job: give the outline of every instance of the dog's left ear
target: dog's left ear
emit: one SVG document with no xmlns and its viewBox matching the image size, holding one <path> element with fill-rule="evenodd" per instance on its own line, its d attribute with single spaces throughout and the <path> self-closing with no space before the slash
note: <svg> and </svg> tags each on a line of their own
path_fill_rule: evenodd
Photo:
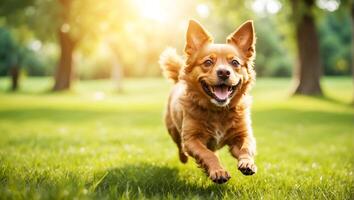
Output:
<svg viewBox="0 0 354 200">
<path fill-rule="evenodd" d="M 235 46 L 240 49 L 246 58 L 249 58 L 253 56 L 255 51 L 255 34 L 253 22 L 252 20 L 249 20 L 244 23 L 234 32 L 227 37 L 227 43 Z"/>
</svg>

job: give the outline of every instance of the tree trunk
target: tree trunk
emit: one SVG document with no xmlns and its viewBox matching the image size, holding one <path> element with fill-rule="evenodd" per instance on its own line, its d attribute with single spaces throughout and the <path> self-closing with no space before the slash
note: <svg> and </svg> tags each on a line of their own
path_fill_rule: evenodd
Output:
<svg viewBox="0 0 354 200">
<path fill-rule="evenodd" d="M 70 25 L 69 23 L 71 6 L 72 0 L 59 0 L 60 5 L 61 3 L 62 9 L 60 15 L 64 23 L 58 28 L 58 38 L 60 46 L 61 52 L 55 75 L 55 84 L 53 88 L 54 91 L 57 91 L 70 89 L 71 83 L 73 76 L 73 52 L 76 45 L 77 41 L 73 39 L 70 33 Z"/>
<path fill-rule="evenodd" d="M 118 92 L 121 92 L 122 90 L 122 82 L 123 72 L 120 65 L 118 57 L 115 55 L 113 55 L 112 58 L 112 66 L 111 77 L 113 81 L 115 90 Z"/>
<path fill-rule="evenodd" d="M 119 52 L 117 46 L 117 42 L 110 38 L 112 38 L 113 37 L 108 37 L 105 42 L 106 42 L 106 45 L 110 48 L 111 52 L 112 69 L 111 72 L 111 78 L 113 81 L 115 91 L 120 92 L 124 91 L 123 90 L 122 82 L 123 76 L 123 70 L 120 63 L 121 59 L 120 55 L 119 57 Z"/>
<path fill-rule="evenodd" d="M 12 91 L 16 91 L 18 88 L 19 75 L 20 73 L 19 74 L 20 71 L 18 66 L 13 66 L 13 68 L 12 66 L 10 70 L 11 80 L 11 89 Z"/>
<path fill-rule="evenodd" d="M 59 39 L 61 51 L 60 58 L 55 76 L 55 84 L 53 90 L 56 91 L 70 89 L 71 84 L 73 67 L 72 58 L 73 52 L 75 45 L 75 43 L 70 36 L 71 35 L 67 32 L 63 32 L 62 30 L 59 30 Z"/>
<path fill-rule="evenodd" d="M 295 83 L 295 87 L 294 94 L 313 95 L 322 95 L 322 91 L 320 85 L 321 69 L 321 65 L 319 43 L 315 25 L 314 18 L 313 14 L 311 13 L 311 9 L 314 5 L 315 1 L 313 0 L 308 0 L 302 1 L 296 0 L 292 0 L 293 14 L 295 18 L 295 25 L 296 37 L 298 53 L 298 61 L 295 67 L 294 75 Z M 304 3 L 301 5 L 299 4 Z"/>
</svg>

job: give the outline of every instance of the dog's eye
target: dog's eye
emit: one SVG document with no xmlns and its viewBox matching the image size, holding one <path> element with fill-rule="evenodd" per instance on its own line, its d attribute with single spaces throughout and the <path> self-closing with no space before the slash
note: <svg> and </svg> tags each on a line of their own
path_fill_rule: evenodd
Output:
<svg viewBox="0 0 354 200">
<path fill-rule="evenodd" d="M 239 67 L 240 65 L 240 63 L 236 60 L 232 60 L 231 63 L 234 67 Z"/>
<path fill-rule="evenodd" d="M 205 61 L 204 61 L 203 65 L 206 67 L 209 67 L 213 65 L 213 61 L 209 59 Z"/>
</svg>

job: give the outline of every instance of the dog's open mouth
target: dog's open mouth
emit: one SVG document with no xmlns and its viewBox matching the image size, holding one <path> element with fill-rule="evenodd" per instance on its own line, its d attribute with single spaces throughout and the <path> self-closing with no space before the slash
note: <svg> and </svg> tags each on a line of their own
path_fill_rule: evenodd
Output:
<svg viewBox="0 0 354 200">
<path fill-rule="evenodd" d="M 229 97 L 233 97 L 232 96 L 235 92 L 237 89 L 237 87 L 239 84 L 231 86 L 224 84 L 216 85 L 212 86 L 207 84 L 203 79 L 201 82 L 200 80 L 203 89 L 207 95 L 208 95 L 217 101 L 217 102 L 222 103 L 226 102 Z"/>
</svg>

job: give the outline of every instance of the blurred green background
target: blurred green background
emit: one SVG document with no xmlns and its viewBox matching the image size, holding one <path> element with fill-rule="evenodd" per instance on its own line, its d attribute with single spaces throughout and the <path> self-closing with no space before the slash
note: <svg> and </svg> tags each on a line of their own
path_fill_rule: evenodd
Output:
<svg viewBox="0 0 354 200">
<path fill-rule="evenodd" d="M 88 0 L 84 1 L 56 0 L 2 0 L 0 11 L 0 76 L 5 76 L 9 74 L 9 68 L 16 66 L 20 68 L 23 75 L 30 76 L 50 76 L 54 74 L 61 60 L 70 59 L 60 55 L 62 50 L 71 55 L 73 68 L 71 77 L 77 79 L 100 79 L 113 77 L 118 73 L 123 77 L 161 76 L 157 61 L 162 50 L 168 46 L 176 47 L 182 55 L 185 33 L 189 19 L 193 18 L 199 20 L 215 37 L 215 42 L 224 42 L 226 37 L 230 33 L 245 20 L 254 19 L 257 35 L 257 50 L 256 69 L 259 77 L 268 76 L 290 77 L 297 59 L 295 25 L 301 18 L 302 13 L 309 12 L 314 19 L 319 42 L 321 63 L 323 75 L 350 75 L 351 67 L 353 63 L 351 51 L 352 37 L 351 2 L 347 0 L 326 0 L 310 1 L 312 5 L 300 5 L 297 11 L 292 12 L 293 1 L 269 0 L 219 0 L 182 0 L 178 1 L 168 0 L 114 0 L 100 1 Z M 66 41 L 71 48 L 66 47 L 60 36 L 68 34 Z"/>
<path fill-rule="evenodd" d="M 0 5 L 0 199 L 354 199 L 354 184 L 353 69 L 353 3 L 348 0 L 131 0 L 1 0 Z M 167 133 L 162 118 L 171 85 L 162 78 L 157 62 L 160 54 L 167 46 L 176 47 L 178 52 L 183 55 L 185 32 L 190 18 L 199 20 L 220 43 L 245 20 L 254 19 L 257 38 L 255 67 L 257 74 L 257 82 L 252 92 L 254 103 L 252 111 L 253 126 L 258 146 L 256 161 L 259 171 L 255 176 L 247 177 L 237 171 L 236 162 L 224 147 L 220 152 L 221 161 L 233 177 L 226 185 L 214 185 L 202 172 L 191 159 L 187 165 L 180 164 L 177 157 L 177 149 Z"/>
</svg>

